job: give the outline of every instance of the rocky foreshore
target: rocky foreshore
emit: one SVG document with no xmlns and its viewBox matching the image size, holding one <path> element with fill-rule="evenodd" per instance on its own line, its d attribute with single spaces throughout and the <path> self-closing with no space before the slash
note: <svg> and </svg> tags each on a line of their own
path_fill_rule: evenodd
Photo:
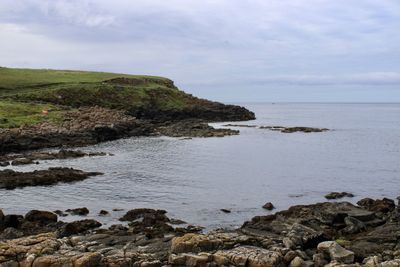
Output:
<svg viewBox="0 0 400 267">
<path fill-rule="evenodd" d="M 59 222 L 56 214 L 44 211 L 30 211 L 25 216 L 0 214 L 0 266 L 45 266 L 49 267 L 62 266 L 197 266 L 247 266 L 251 267 L 274 266 L 307 267 L 332 266 L 400 266 L 400 208 L 393 200 L 387 199 L 374 200 L 368 198 L 360 200 L 356 206 L 346 202 L 327 202 L 310 205 L 299 205 L 273 214 L 254 217 L 237 230 L 216 230 L 202 234 L 199 227 L 174 225 L 177 220 L 169 219 L 164 210 L 138 209 L 128 211 L 120 220 L 128 223 L 113 225 L 107 229 L 99 228 L 102 223 L 92 220 L 83 220 L 69 223 Z"/>
</svg>

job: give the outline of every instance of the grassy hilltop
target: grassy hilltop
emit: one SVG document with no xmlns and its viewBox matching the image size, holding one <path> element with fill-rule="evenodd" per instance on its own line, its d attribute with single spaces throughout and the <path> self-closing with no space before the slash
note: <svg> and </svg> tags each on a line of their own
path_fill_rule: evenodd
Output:
<svg viewBox="0 0 400 267">
<path fill-rule="evenodd" d="M 234 113 L 238 113 L 246 119 L 251 119 L 251 114 L 246 114 L 247 111 L 239 111 L 235 108 L 233 113 L 232 106 L 226 106 L 218 103 L 196 98 L 179 90 L 171 80 L 162 77 L 133 75 L 99 72 L 39 69 L 24 69 L 0 68 L 0 128 L 18 127 L 25 124 L 33 124 L 45 121 L 56 122 L 62 120 L 64 111 L 85 106 L 100 106 L 106 108 L 124 110 L 129 114 L 138 117 L 159 118 L 165 116 L 165 120 L 177 117 L 197 117 L 203 119 L 214 119 L 219 120 Z M 42 110 L 50 110 L 48 117 L 42 115 Z"/>
</svg>

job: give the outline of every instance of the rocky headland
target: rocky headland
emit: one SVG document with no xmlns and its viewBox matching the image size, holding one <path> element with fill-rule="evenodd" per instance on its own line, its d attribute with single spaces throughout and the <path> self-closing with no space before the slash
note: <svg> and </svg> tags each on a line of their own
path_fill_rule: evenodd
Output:
<svg viewBox="0 0 400 267">
<path fill-rule="evenodd" d="M 203 266 L 247 266 L 252 267 L 275 266 L 283 267 L 340 266 L 398 266 L 400 262 L 400 208 L 393 200 L 364 198 L 355 205 L 345 202 L 327 202 L 310 205 L 298 205 L 274 214 L 257 216 L 246 222 L 240 228 L 233 230 L 216 230 L 206 233 L 201 232 L 201 227 L 174 224 L 183 222 L 168 218 L 165 210 L 141 209 L 129 210 L 120 220 L 125 224 L 117 224 L 107 228 L 101 228 L 101 223 L 90 219 L 86 219 L 66 223 L 58 220 L 58 216 L 53 212 L 33 210 L 24 215 L 0 214 L 0 266 L 55 266 Z"/>
</svg>

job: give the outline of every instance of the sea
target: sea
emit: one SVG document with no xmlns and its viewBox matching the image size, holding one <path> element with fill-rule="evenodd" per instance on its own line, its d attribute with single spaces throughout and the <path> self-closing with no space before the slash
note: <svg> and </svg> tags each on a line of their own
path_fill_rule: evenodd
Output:
<svg viewBox="0 0 400 267">
<path fill-rule="evenodd" d="M 238 103 L 255 112 L 257 120 L 236 123 L 237 124 L 258 126 L 253 128 L 237 127 L 239 135 L 220 138 L 200 138 L 136 137 L 108 142 L 78 149 L 90 152 L 106 152 L 114 155 L 63 160 L 42 161 L 39 165 L 11 167 L 19 172 L 61 166 L 105 173 L 79 182 L 49 186 L 28 187 L 14 190 L 0 190 L 0 208 L 7 214 L 23 214 L 31 209 L 50 210 L 64 210 L 69 208 L 86 207 L 91 211 L 88 217 L 101 221 L 105 226 L 119 223 L 118 219 L 128 210 L 136 208 L 166 209 L 169 217 L 183 220 L 190 224 L 201 226 L 209 229 L 238 227 L 254 216 L 265 215 L 297 205 L 328 201 L 323 197 L 328 193 L 334 191 L 354 193 L 354 197 L 340 200 L 355 203 L 364 197 L 379 198 L 387 197 L 394 199 L 400 195 L 400 104 L 307 103 Z M 331 131 L 319 133 L 286 133 L 257 128 L 261 126 L 301 126 L 327 128 Z M 270 212 L 261 207 L 267 202 L 272 202 L 276 209 Z M 101 217 L 97 215 L 100 210 L 108 210 L 111 215 Z M 210 124 L 215 127 L 226 127 L 229 122 Z M 61 220 L 77 220 L 76 216 L 68 216 Z M 220 209 L 228 209 L 231 213 L 225 213 Z"/>
</svg>

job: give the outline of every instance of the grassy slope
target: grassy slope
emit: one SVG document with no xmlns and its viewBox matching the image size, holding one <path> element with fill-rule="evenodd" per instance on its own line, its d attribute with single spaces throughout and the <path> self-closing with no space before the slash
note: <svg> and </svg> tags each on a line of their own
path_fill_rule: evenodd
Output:
<svg viewBox="0 0 400 267">
<path fill-rule="evenodd" d="M 17 127 L 24 124 L 34 124 L 43 120 L 58 121 L 62 115 L 62 111 L 52 112 L 47 117 L 41 115 L 42 109 L 59 109 L 59 105 L 74 107 L 98 105 L 103 107 L 129 110 L 142 107 L 152 107 L 160 110 L 181 109 L 199 100 L 177 89 L 170 80 L 161 77 L 118 74 L 112 73 L 54 70 L 20 69 L 0 68 L 0 128 Z M 107 83 L 103 81 L 118 77 L 125 77 L 134 80 L 134 84 Z"/>
</svg>

